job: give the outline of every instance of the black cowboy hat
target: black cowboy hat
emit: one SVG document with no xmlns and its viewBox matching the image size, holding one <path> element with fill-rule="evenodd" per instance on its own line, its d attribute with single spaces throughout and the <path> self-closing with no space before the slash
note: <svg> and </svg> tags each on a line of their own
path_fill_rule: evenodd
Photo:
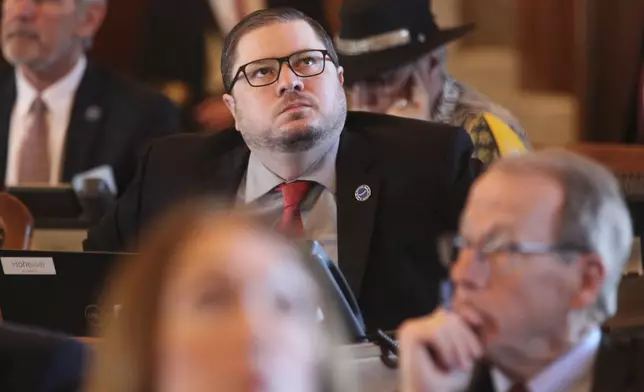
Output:
<svg viewBox="0 0 644 392">
<path fill-rule="evenodd" d="M 425 54 L 451 41 L 461 37 L 474 28 L 473 24 L 442 30 L 438 27 L 432 14 L 430 0 L 344 0 L 340 14 L 341 24 L 340 33 L 334 38 L 341 64 L 345 70 L 345 83 L 350 84 L 363 79 L 375 76 L 404 64 L 410 63 Z"/>
</svg>

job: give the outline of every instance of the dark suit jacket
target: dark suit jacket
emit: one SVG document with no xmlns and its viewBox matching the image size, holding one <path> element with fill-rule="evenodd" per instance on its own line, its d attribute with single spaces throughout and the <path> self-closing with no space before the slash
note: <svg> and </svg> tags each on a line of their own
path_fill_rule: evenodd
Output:
<svg viewBox="0 0 644 392">
<path fill-rule="evenodd" d="M 473 175 L 470 165 L 472 146 L 469 136 L 464 130 L 450 126 L 375 114 L 350 112 L 342 134 L 336 160 L 336 198 L 338 213 L 339 266 L 357 297 L 369 331 L 376 328 L 393 329 L 404 319 L 429 313 L 437 305 L 439 280 L 445 277 L 445 271 L 437 259 L 435 240 L 442 232 L 455 230 Z M 233 202 L 248 163 L 249 151 L 238 132 L 231 130 L 212 135 L 194 134 L 168 138 L 155 142 L 147 152 L 135 179 L 114 210 L 89 232 L 85 245 L 86 250 L 120 250 L 131 247 L 142 225 L 174 202 L 191 196 L 214 195 Z M 367 201 L 357 201 L 354 194 L 357 188 L 365 183 L 372 189 L 372 195 Z"/>
<path fill-rule="evenodd" d="M 604 336 L 599 349 L 594 371 L 592 392 L 644 392 L 644 345 L 644 341 L 635 338 L 619 340 Z M 480 363 L 476 368 L 470 385 L 466 392 L 496 392 L 492 382 L 488 366 Z"/>
<path fill-rule="evenodd" d="M 220 31 L 208 0 L 149 0 L 141 39 L 138 77 L 158 87 L 170 82 L 181 82 L 186 84 L 190 91 L 190 97 L 185 106 L 184 121 L 189 124 L 193 107 L 206 97 L 205 82 L 207 60 L 205 36 L 207 31 Z M 271 7 L 289 6 L 297 8 L 322 24 L 329 31 L 325 18 L 323 0 L 266 0 L 266 6 Z"/>
<path fill-rule="evenodd" d="M 170 101 L 161 95 L 145 89 L 133 82 L 89 62 L 87 68 L 76 93 L 66 138 L 62 180 L 68 183 L 75 174 L 106 164 L 112 166 L 120 193 L 122 193 L 134 175 L 137 162 L 145 144 L 154 138 L 171 134 L 180 131 L 178 110 Z M 10 122 L 16 95 L 15 73 L 11 68 L 0 74 L 0 183 L 4 184 L 7 163 Z"/>
<path fill-rule="evenodd" d="M 0 391 L 7 392 L 72 392 L 80 390 L 83 377 L 84 365 L 88 354 L 84 345 L 80 342 L 41 331 L 12 326 L 6 323 L 0 323 Z"/>
</svg>

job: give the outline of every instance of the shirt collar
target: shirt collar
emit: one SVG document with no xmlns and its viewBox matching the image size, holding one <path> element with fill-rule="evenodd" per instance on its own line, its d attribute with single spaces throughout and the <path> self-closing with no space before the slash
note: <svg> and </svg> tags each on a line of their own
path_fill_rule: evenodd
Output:
<svg viewBox="0 0 644 392">
<path fill-rule="evenodd" d="M 596 327 L 584 337 L 582 341 L 561 357 L 551 364 L 529 381 L 527 388 L 529 392 L 555 392 L 564 391 L 568 389 L 576 382 L 590 373 L 601 341 L 601 333 L 600 328 Z M 497 392 L 508 392 L 514 383 L 499 370 L 492 367 L 491 374 L 494 385 Z"/>
<path fill-rule="evenodd" d="M 87 66 L 87 59 L 83 54 L 78 60 L 70 72 L 50 86 L 43 90 L 41 94 L 43 100 L 50 111 L 64 106 L 66 102 L 72 98 L 81 81 Z M 17 105 L 17 114 L 23 116 L 28 113 L 34 100 L 37 96 L 38 92 L 26 78 L 20 70 L 16 67 Z"/>
<path fill-rule="evenodd" d="M 251 203 L 266 194 L 279 185 L 287 181 L 276 174 L 266 167 L 261 161 L 257 155 L 251 152 L 246 175 L 246 186 L 244 194 L 244 199 L 245 203 Z M 339 138 L 331 147 L 327 153 L 318 161 L 308 169 L 299 177 L 295 180 L 304 180 L 314 182 L 320 184 L 335 194 L 336 178 L 335 164 L 339 143 Z"/>
</svg>

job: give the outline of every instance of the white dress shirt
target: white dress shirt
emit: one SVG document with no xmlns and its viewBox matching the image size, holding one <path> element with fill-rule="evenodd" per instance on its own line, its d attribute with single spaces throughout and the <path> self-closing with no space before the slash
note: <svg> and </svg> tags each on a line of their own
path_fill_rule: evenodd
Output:
<svg viewBox="0 0 644 392">
<path fill-rule="evenodd" d="M 82 56 L 71 71 L 65 76 L 40 93 L 47 108 L 48 136 L 49 154 L 51 160 L 49 184 L 53 186 L 59 184 L 62 172 L 62 167 L 64 159 L 65 142 L 76 91 L 85 72 L 87 64 L 86 58 Z M 16 68 L 16 81 L 17 95 L 11 116 L 8 145 L 8 154 L 5 179 L 5 185 L 10 186 L 18 185 L 18 169 L 20 148 L 33 119 L 29 112 L 38 92 L 27 80 L 21 71 Z"/>
<path fill-rule="evenodd" d="M 593 368 L 601 340 L 601 332 L 599 328 L 595 328 L 584 337 L 582 341 L 561 357 L 551 364 L 540 373 L 530 380 L 526 387 L 529 392 L 590 392 L 592 388 L 593 376 Z M 496 392 L 508 392 L 514 383 L 497 369 L 492 369 L 491 374 Z"/>
<path fill-rule="evenodd" d="M 303 226 L 306 238 L 318 241 L 333 261 L 338 262 L 337 237 L 337 226 L 336 181 L 335 163 L 339 142 L 336 142 L 321 159 L 304 173 L 297 180 L 312 181 L 314 185 L 302 202 L 300 208 Z M 237 196 L 238 203 L 247 205 L 251 210 L 266 218 L 271 224 L 276 224 L 282 216 L 283 210 L 283 200 L 282 193 L 274 188 L 286 181 L 265 167 L 256 155 L 251 152 L 246 173 L 240 184 Z"/>
</svg>

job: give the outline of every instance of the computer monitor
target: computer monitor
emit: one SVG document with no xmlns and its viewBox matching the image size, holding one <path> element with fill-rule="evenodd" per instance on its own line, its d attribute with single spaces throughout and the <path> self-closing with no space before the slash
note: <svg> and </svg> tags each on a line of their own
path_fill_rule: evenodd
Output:
<svg viewBox="0 0 644 392">
<path fill-rule="evenodd" d="M 21 324 L 35 326 L 76 336 L 90 336 L 93 328 L 101 322 L 101 315 L 110 310 L 99 309 L 100 296 L 117 260 L 130 256 L 113 253 L 97 253 L 0 250 L 0 307 L 4 320 Z"/>
<path fill-rule="evenodd" d="M 37 228 L 86 228 L 90 224 L 81 220 L 83 210 L 72 187 L 69 184 L 51 187 L 47 186 L 40 187 L 36 186 L 31 186 L 9 187 L 6 191 L 20 200 L 30 211 L 34 218 L 35 222 Z"/>
</svg>

